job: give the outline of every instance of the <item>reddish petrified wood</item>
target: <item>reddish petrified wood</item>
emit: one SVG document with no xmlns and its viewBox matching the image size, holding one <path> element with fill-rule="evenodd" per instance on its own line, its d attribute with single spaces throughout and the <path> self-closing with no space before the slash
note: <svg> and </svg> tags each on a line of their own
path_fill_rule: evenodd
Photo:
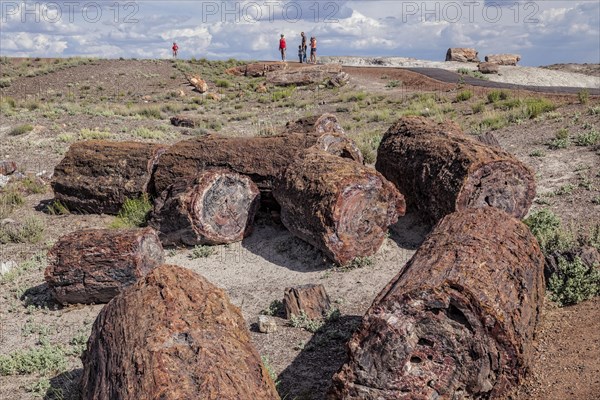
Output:
<svg viewBox="0 0 600 400">
<path fill-rule="evenodd" d="M 291 133 L 317 133 L 324 134 L 322 133 L 332 132 L 344 134 L 344 131 L 337 118 L 333 114 L 329 114 L 325 114 L 312 116 L 301 118 L 297 120 L 286 123 L 285 131 Z"/>
<path fill-rule="evenodd" d="M 317 149 L 309 149 L 296 159 L 284 172 L 276 182 L 273 195 L 281 208 L 281 221 L 295 235 L 323 251 L 326 255 L 340 265 L 346 264 L 355 258 L 374 254 L 382 244 L 389 226 L 397 221 L 399 216 L 404 215 L 405 205 L 403 196 L 394 186 L 375 170 L 351 160 L 335 156 Z"/>
<path fill-rule="evenodd" d="M 322 284 L 310 284 L 286 288 L 283 301 L 284 309 L 286 318 L 290 318 L 294 315 L 298 316 L 304 313 L 308 318 L 315 319 L 322 318 L 330 308 L 331 304 L 330 300 Z"/>
<path fill-rule="evenodd" d="M 405 117 L 390 127 L 384 136 L 378 150 L 376 169 L 395 184 L 406 197 L 408 210 L 418 210 L 425 219 L 433 223 L 449 213 L 471 207 L 484 207 L 493 206 L 504 210 L 516 217 L 521 218 L 526 215 L 535 196 L 535 180 L 532 170 L 512 155 L 502 149 L 489 146 L 463 134 L 459 126 L 449 121 L 442 124 L 422 117 Z"/>
<path fill-rule="evenodd" d="M 161 153 L 166 149 L 165 145 L 134 142 L 117 142 L 93 140 L 73 144 L 61 162 L 55 167 L 52 185 L 56 199 L 73 211 L 97 213 L 117 214 L 126 198 L 137 198 L 146 193 L 154 167 Z"/>
<path fill-rule="evenodd" d="M 164 245 L 175 245 L 182 244 L 191 246 L 201 244 L 222 244 L 240 241 L 250 233 L 254 216 L 259 206 L 260 196 L 259 190 L 249 177 L 225 170 L 216 169 L 201 172 L 192 185 L 187 181 L 181 181 L 172 185 L 162 193 L 160 198 L 155 201 L 154 208 L 149 225 L 158 230 L 160 239 Z"/>
<path fill-rule="evenodd" d="M 155 267 L 163 263 L 163 249 L 155 231 L 149 227 L 144 229 L 92 229 L 77 231 L 61 237 L 48 253 L 48 265 L 45 271 L 45 279 L 56 300 L 61 303 L 106 303 L 128 286 L 134 283 Z"/>
<path fill-rule="evenodd" d="M 361 326 L 348 343 L 349 360 L 334 377 L 329 399 L 503 399 L 523 380 L 533 349 L 532 343 L 544 295 L 543 263 L 544 259 L 536 240 L 524 224 L 502 211 L 492 207 L 480 209 L 468 209 L 451 214 L 442 219 L 405 267 L 379 294 L 366 314 Z"/>
<path fill-rule="evenodd" d="M 140 400 L 219 399 L 230 400 L 251 399 L 264 400 L 279 399 L 273 383 L 250 339 L 246 324 L 239 309 L 231 304 L 225 292 L 190 270 L 172 265 L 162 265 L 115 298 L 102 309 L 95 322 L 85 351 L 82 356 L 83 366 L 81 393 L 83 399 L 106 400 Z"/>
<path fill-rule="evenodd" d="M 154 183 L 153 194 L 158 197 L 169 185 L 180 179 L 193 180 L 200 171 L 215 168 L 223 168 L 248 176 L 256 183 L 262 194 L 269 198 L 273 180 L 294 158 L 300 151 L 309 147 L 316 146 L 326 151 L 362 162 L 362 155 L 353 141 L 340 133 L 333 132 L 289 133 L 275 136 L 263 137 L 225 137 L 213 135 L 181 141 L 169 148 L 160 158 L 154 176 Z"/>
<path fill-rule="evenodd" d="M 12 161 L 0 161 L 0 175 L 9 175 L 15 172 L 17 168 L 16 162 Z"/>
</svg>

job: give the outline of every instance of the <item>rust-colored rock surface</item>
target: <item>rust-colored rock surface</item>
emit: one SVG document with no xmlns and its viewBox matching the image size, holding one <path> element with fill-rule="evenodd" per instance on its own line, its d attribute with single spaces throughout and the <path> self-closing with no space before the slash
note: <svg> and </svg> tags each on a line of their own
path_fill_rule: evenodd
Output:
<svg viewBox="0 0 600 400">
<path fill-rule="evenodd" d="M 77 231 L 61 237 L 48 253 L 48 265 L 45 271 L 45 279 L 55 299 L 61 303 L 106 303 L 128 286 L 134 283 L 164 261 L 163 249 L 155 231 L 150 228 L 138 229 L 92 229 Z"/>
<path fill-rule="evenodd" d="M 0 161 L 0 175 L 9 175 L 13 173 L 17 170 L 17 166 L 15 162 L 13 161 Z"/>
<path fill-rule="evenodd" d="M 466 62 L 479 62 L 478 53 L 475 49 L 471 48 L 449 48 L 447 51 L 445 61 Z"/>
<path fill-rule="evenodd" d="M 309 149 L 296 159 L 284 172 L 276 182 L 273 194 L 281 209 L 281 221 L 295 235 L 323 251 L 327 256 L 340 265 L 344 265 L 356 258 L 374 254 L 382 244 L 389 226 L 397 221 L 399 216 L 404 215 L 405 205 L 403 196 L 394 186 L 375 170 L 352 160 L 340 157 L 315 149 Z"/>
<path fill-rule="evenodd" d="M 240 310 L 231 304 L 225 292 L 190 270 L 173 265 L 161 265 L 104 307 L 95 321 L 87 347 L 82 357 L 84 367 L 81 384 L 82 399 L 100 400 L 168 400 L 193 399 L 232 400 L 249 399 L 264 400 L 279 399 L 275 387 L 250 340 L 250 336 Z"/>
<path fill-rule="evenodd" d="M 126 198 L 137 198 L 146 193 L 154 167 L 160 155 L 166 149 L 165 145 L 136 142 L 116 142 L 97 140 L 73 143 L 62 161 L 55 167 L 52 185 L 56 199 L 73 211 L 79 212 L 117 214 Z"/>
<path fill-rule="evenodd" d="M 286 319 L 290 319 L 294 315 L 298 316 L 304 313 L 308 318 L 313 319 L 323 318 L 331 306 L 330 300 L 322 284 L 310 284 L 287 288 L 286 287 L 283 302 Z"/>
<path fill-rule="evenodd" d="M 192 185 L 187 181 L 180 181 L 166 189 L 156 201 L 149 225 L 159 231 L 159 236 L 163 245 L 178 245 L 182 244 L 190 246 L 201 244 L 224 244 L 240 241 L 250 233 L 254 216 L 259 207 L 260 195 L 258 188 L 249 177 L 225 170 L 214 169 L 201 172 Z"/>
<path fill-rule="evenodd" d="M 517 54 L 492 54 L 486 56 L 485 59 L 486 62 L 494 63 L 499 65 L 503 65 L 516 66 L 519 61 L 521 60 L 521 56 Z"/>
<path fill-rule="evenodd" d="M 526 215 L 535 196 L 535 180 L 532 170 L 512 155 L 496 147 L 491 147 L 465 135 L 457 124 L 450 122 L 440 123 L 421 117 L 405 117 L 390 127 L 384 136 L 378 149 L 376 169 L 397 186 L 401 193 L 405 194 L 408 209 L 418 211 L 424 219 L 434 223 L 447 214 L 470 207 L 497 207 L 520 219 Z"/>
<path fill-rule="evenodd" d="M 297 120 L 286 123 L 285 132 L 292 133 L 317 133 L 321 134 L 326 133 L 337 133 L 344 134 L 344 131 L 335 115 L 326 113 L 327 114 L 317 115 L 301 118 Z"/>
<path fill-rule="evenodd" d="M 155 171 L 153 193 L 156 197 L 161 194 L 168 186 L 180 179 L 193 180 L 200 171 L 215 168 L 222 168 L 248 176 L 256 183 L 264 200 L 269 200 L 273 180 L 295 157 L 302 150 L 316 145 L 322 149 L 344 157 L 350 157 L 362 163 L 362 155 L 353 141 L 342 134 L 333 132 L 322 133 L 314 132 L 312 133 L 288 133 L 276 136 L 258 137 L 225 137 L 213 135 L 181 141 L 173 145 L 162 155 Z"/>
<path fill-rule="evenodd" d="M 361 326 L 348 343 L 349 360 L 334 377 L 329 399 L 504 399 L 521 382 L 526 372 L 533 349 L 532 341 L 544 296 L 543 256 L 535 239 L 524 224 L 500 210 L 493 208 L 465 210 L 446 216 L 437 226 L 403 269 L 379 294 L 366 314 Z"/>
</svg>

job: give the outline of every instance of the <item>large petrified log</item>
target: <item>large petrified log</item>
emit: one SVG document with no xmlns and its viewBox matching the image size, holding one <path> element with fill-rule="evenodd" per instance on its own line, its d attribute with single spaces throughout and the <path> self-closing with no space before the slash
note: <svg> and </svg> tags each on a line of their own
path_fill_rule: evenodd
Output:
<svg viewBox="0 0 600 400">
<path fill-rule="evenodd" d="M 45 279 L 55 299 L 61 303 L 106 303 L 128 286 L 147 274 L 150 270 L 163 263 L 163 249 L 155 231 L 149 227 L 142 229 L 92 229 L 77 231 L 61 237 L 48 253 L 48 265 L 45 271 Z"/>
<path fill-rule="evenodd" d="M 341 133 L 331 132 L 319 133 L 288 133 L 276 136 L 262 137 L 225 137 L 213 135 L 181 141 L 169 148 L 160 158 L 153 178 L 154 182 L 152 192 L 158 197 L 169 185 L 182 178 L 186 180 L 193 180 L 200 171 L 215 168 L 224 168 L 250 177 L 257 185 L 265 199 L 269 199 L 273 180 L 294 158 L 298 152 L 309 147 L 315 146 L 328 152 L 362 162 L 362 155 L 354 142 Z"/>
<path fill-rule="evenodd" d="M 314 84 L 330 84 L 336 83 L 335 86 L 342 86 L 343 82 L 347 82 L 349 78 L 347 74 L 343 72 L 341 64 L 326 64 L 324 65 L 316 65 L 293 69 L 294 70 L 283 70 L 266 73 L 267 82 L 277 86 L 288 86 L 292 85 L 299 86 L 304 86 Z"/>
<path fill-rule="evenodd" d="M 408 209 L 417 209 L 426 220 L 434 223 L 447 214 L 469 207 L 498 207 L 519 218 L 526 215 L 535 195 L 535 182 L 533 172 L 524 164 L 510 154 L 497 147 L 492 147 L 464 135 L 459 126 L 451 122 L 438 124 L 423 117 L 405 117 L 390 127 L 382 140 L 378 150 L 376 169 L 396 185 L 406 197 Z"/>
<path fill-rule="evenodd" d="M 72 211 L 95 213 L 117 214 L 126 198 L 137 198 L 146 193 L 154 167 L 160 155 L 167 147 L 163 145 L 147 143 L 131 142 L 116 142 L 96 140 L 74 143 L 61 162 L 55 167 L 52 185 L 56 199 L 60 201 Z"/>
<path fill-rule="evenodd" d="M 172 265 L 162 265 L 115 298 L 102 309 L 95 322 L 85 351 L 82 356 L 83 366 L 81 393 L 83 399 L 106 400 L 129 400 L 224 399 L 228 400 L 249 399 L 265 400 L 279 399 L 273 383 L 252 343 L 244 320 L 239 309 L 231 304 L 226 293 L 192 271 Z"/>
<path fill-rule="evenodd" d="M 227 69 L 224 73 L 231 75 L 239 76 L 256 77 L 260 77 L 264 76 L 269 72 L 273 71 L 284 70 L 288 67 L 287 63 L 280 62 L 276 63 L 253 63 Z"/>
<path fill-rule="evenodd" d="M 484 57 L 486 62 L 494 63 L 499 65 L 503 65 L 516 66 L 519 61 L 521 60 L 521 56 L 517 54 L 491 54 Z"/>
<path fill-rule="evenodd" d="M 522 379 L 526 372 L 532 351 L 532 341 L 542 305 L 544 288 L 543 271 L 544 260 L 537 242 L 526 226 L 502 211 L 494 208 L 464 210 L 447 216 L 440 222 L 404 268 L 379 294 L 364 317 L 361 326 L 348 343 L 349 360 L 334 377 L 330 399 L 489 399 L 504 398 Z"/>
<path fill-rule="evenodd" d="M 447 51 L 445 61 L 468 62 L 479 62 L 478 53 L 475 49 L 471 48 L 449 48 Z"/>
<path fill-rule="evenodd" d="M 175 245 L 182 244 L 190 246 L 201 244 L 224 244 L 240 241 L 250 233 L 253 219 L 259 205 L 260 195 L 257 186 L 246 176 L 225 170 L 215 169 L 201 172 L 193 184 L 187 181 L 180 181 L 170 186 L 155 200 L 154 209 L 149 224 L 159 231 L 159 236 L 163 245 Z"/>
<path fill-rule="evenodd" d="M 323 251 L 327 256 L 340 265 L 344 265 L 356 258 L 374 254 L 384 241 L 389 225 L 394 224 L 405 211 L 405 204 L 403 196 L 394 186 L 375 170 L 356 162 L 315 149 L 309 149 L 296 159 L 275 182 L 273 194 L 281 209 L 281 219 L 283 224 L 295 235 Z"/>
</svg>

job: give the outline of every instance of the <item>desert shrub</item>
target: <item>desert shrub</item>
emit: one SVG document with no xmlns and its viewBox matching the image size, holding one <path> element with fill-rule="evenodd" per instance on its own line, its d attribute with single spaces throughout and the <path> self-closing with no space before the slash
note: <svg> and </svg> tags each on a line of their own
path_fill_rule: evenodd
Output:
<svg viewBox="0 0 600 400">
<path fill-rule="evenodd" d="M 511 110 L 515 108 L 519 107 L 522 105 L 522 101 L 519 99 L 505 99 L 507 100 L 502 100 L 495 103 L 494 106 L 495 109 L 507 110 Z"/>
<path fill-rule="evenodd" d="M 556 105 L 551 101 L 547 99 L 543 98 L 531 98 L 525 100 L 525 116 L 528 118 L 533 119 L 546 112 L 553 111 L 556 109 Z"/>
<path fill-rule="evenodd" d="M 131 132 L 132 135 L 143 139 L 161 139 L 164 137 L 164 133 L 162 131 L 158 130 L 152 130 L 148 128 L 144 127 L 138 127 Z"/>
<path fill-rule="evenodd" d="M 30 132 L 34 129 L 32 125 L 30 124 L 22 124 L 11 129 L 8 133 L 9 136 L 18 136 Z"/>
<path fill-rule="evenodd" d="M 593 106 L 595 107 L 590 107 L 588 110 L 588 115 L 600 115 L 600 106 Z"/>
<path fill-rule="evenodd" d="M 162 116 L 160 108 L 155 106 L 147 106 L 145 107 L 141 107 L 135 110 L 135 114 L 139 115 L 139 116 L 151 119 L 162 119 Z"/>
<path fill-rule="evenodd" d="M 533 150 L 530 154 L 529 152 L 529 156 L 534 157 L 544 157 L 546 155 L 544 151 L 540 149 L 535 149 L 537 150 Z"/>
<path fill-rule="evenodd" d="M 502 114 L 494 115 L 493 114 L 485 118 L 480 121 L 478 127 L 480 131 L 492 130 L 496 130 L 506 126 L 508 122 L 506 118 Z"/>
<path fill-rule="evenodd" d="M 402 82 L 398 80 L 392 80 L 388 82 L 385 87 L 390 88 L 395 88 L 403 84 L 402 83 Z"/>
<path fill-rule="evenodd" d="M 550 210 L 546 209 L 542 209 L 534 212 L 523 221 L 529 228 L 538 241 L 543 252 L 546 254 L 556 251 L 569 249 L 574 243 L 574 239 L 572 234 L 561 227 L 561 220 Z"/>
<path fill-rule="evenodd" d="M 353 92 L 349 93 L 344 97 L 344 101 L 347 102 L 356 102 L 364 100 L 367 96 L 366 92 L 361 91 L 359 92 Z"/>
<path fill-rule="evenodd" d="M 572 263 L 562 257 L 558 258 L 558 270 L 550 278 L 548 282 L 548 288 L 550 291 L 550 298 L 561 306 L 576 304 L 589 299 L 600 294 L 600 272 L 594 266 L 586 266 L 579 257 L 575 257 Z"/>
<path fill-rule="evenodd" d="M 92 129 L 84 128 L 80 131 L 79 135 L 79 139 L 82 140 L 90 140 L 105 139 L 109 139 L 113 137 L 112 133 L 111 133 L 107 131 L 102 131 L 98 129 Z"/>
<path fill-rule="evenodd" d="M 600 143 L 600 131 L 598 131 L 594 129 L 593 129 L 588 132 L 582 133 L 575 138 L 575 143 L 579 146 L 593 146 Z"/>
<path fill-rule="evenodd" d="M 67 368 L 67 359 L 62 346 L 45 343 L 42 346 L 25 350 L 20 350 L 4 355 L 0 355 L 0 375 L 4 376 L 9 375 L 39 373 L 46 374 L 46 373 L 62 371 Z"/>
<path fill-rule="evenodd" d="M 371 131 L 369 132 L 362 132 L 355 137 L 354 139 L 359 149 L 363 155 L 365 163 L 369 164 L 376 162 L 377 150 L 381 141 L 382 137 L 381 133 L 376 131 Z"/>
<path fill-rule="evenodd" d="M 193 259 L 206 258 L 212 255 L 215 251 L 214 247 L 206 245 L 198 245 L 193 248 L 189 258 Z"/>
<path fill-rule="evenodd" d="M 589 100 L 589 90 L 587 89 L 583 89 L 578 92 L 578 99 L 581 104 L 587 104 Z"/>
<path fill-rule="evenodd" d="M 459 102 L 465 101 L 470 99 L 473 95 L 473 92 L 470 90 L 463 90 L 456 95 L 456 101 Z"/>
<path fill-rule="evenodd" d="M 562 149 L 570 147 L 571 143 L 569 132 L 566 128 L 560 128 L 557 132 L 552 140 L 547 145 L 552 149 Z"/>
<path fill-rule="evenodd" d="M 390 117 L 390 113 L 389 109 L 381 109 L 377 110 L 374 110 L 367 113 L 367 121 L 370 122 L 385 122 L 389 121 Z"/>
<path fill-rule="evenodd" d="M 45 228 L 44 221 L 36 217 L 28 217 L 20 224 L 7 224 L 0 226 L 0 243 L 37 243 L 42 239 Z"/>
<path fill-rule="evenodd" d="M 483 112 L 485 109 L 485 103 L 483 102 L 479 102 L 471 106 L 473 113 L 475 113 L 475 114 Z"/>
<path fill-rule="evenodd" d="M 284 310 L 284 306 L 282 301 L 278 300 L 273 300 L 267 309 L 261 311 L 260 314 L 265 315 L 271 316 L 275 316 L 282 315 Z"/>
<path fill-rule="evenodd" d="M 294 93 L 296 89 L 295 85 L 290 87 L 275 91 L 271 94 L 271 98 L 272 102 L 274 102 L 291 97 Z"/>
<path fill-rule="evenodd" d="M 291 314 L 289 321 L 289 325 L 295 328 L 301 328 L 313 333 L 318 331 L 324 324 L 323 320 L 313 319 L 309 318 L 305 312 L 301 311 L 299 315 Z"/>
<path fill-rule="evenodd" d="M 14 208 L 24 203 L 24 199 L 21 194 L 14 190 L 7 190 L 7 191 L 0 193 L 0 220 L 8 217 L 12 212 Z"/>
<path fill-rule="evenodd" d="M 9 87 L 12 83 L 12 82 L 11 78 L 4 78 L 0 79 L 0 88 L 4 88 Z"/>
<path fill-rule="evenodd" d="M 152 208 L 152 204 L 149 199 L 148 195 L 144 193 L 141 197 L 132 199 L 126 198 L 122 207 L 114 221 L 110 224 L 112 228 L 129 228 L 144 226 L 147 220 L 148 214 Z"/>
<path fill-rule="evenodd" d="M 41 194 L 46 192 L 46 186 L 39 180 L 33 177 L 29 176 L 19 182 L 20 187 L 22 188 L 24 192 L 28 193 Z"/>
<path fill-rule="evenodd" d="M 359 268 L 362 268 L 372 266 L 374 263 L 373 257 L 366 256 L 364 257 L 358 257 L 354 258 L 351 262 L 346 265 L 342 267 L 342 270 L 347 271 Z"/>
<path fill-rule="evenodd" d="M 216 86 L 222 88 L 229 88 L 233 85 L 232 84 L 230 81 L 222 79 L 220 79 L 215 82 L 215 84 Z"/>
<path fill-rule="evenodd" d="M 572 194 L 572 193 L 575 188 L 576 187 L 572 184 L 567 184 L 563 185 L 556 190 L 555 194 L 559 196 L 562 195 L 567 195 Z"/>
</svg>

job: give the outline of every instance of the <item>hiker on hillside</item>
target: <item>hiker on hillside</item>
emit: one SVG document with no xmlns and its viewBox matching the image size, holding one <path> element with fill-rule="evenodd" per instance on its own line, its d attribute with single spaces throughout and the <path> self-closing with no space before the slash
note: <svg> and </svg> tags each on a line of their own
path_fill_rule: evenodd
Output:
<svg viewBox="0 0 600 400">
<path fill-rule="evenodd" d="M 303 53 L 303 57 L 301 62 L 307 63 L 307 40 L 304 32 L 301 32 L 301 45 Z"/>
<path fill-rule="evenodd" d="M 178 50 L 179 48 L 176 42 L 173 42 L 172 51 L 173 57 L 176 58 L 178 54 Z"/>
<path fill-rule="evenodd" d="M 310 62 L 314 64 L 318 63 L 317 62 L 316 54 L 317 50 L 317 42 L 316 37 L 312 36 L 310 40 L 311 49 L 310 58 Z"/>
<path fill-rule="evenodd" d="M 279 51 L 281 52 L 282 61 L 285 62 L 286 60 L 286 48 L 287 48 L 285 39 L 284 34 L 281 34 L 280 37 L 279 47 Z"/>
</svg>

